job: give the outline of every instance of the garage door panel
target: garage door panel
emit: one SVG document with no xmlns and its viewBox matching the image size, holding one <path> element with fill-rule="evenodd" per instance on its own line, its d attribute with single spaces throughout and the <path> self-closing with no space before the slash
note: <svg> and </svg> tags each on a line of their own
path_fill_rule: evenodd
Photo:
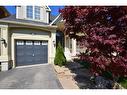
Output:
<svg viewBox="0 0 127 95">
<path fill-rule="evenodd" d="M 19 64 L 26 62 L 24 61 L 26 60 L 22 60 L 23 58 L 23 56 L 18 56 L 20 57 L 17 57 L 16 61 L 17 59 Z"/>
<path fill-rule="evenodd" d="M 25 60 L 24 64 L 34 64 L 34 61 L 32 56 L 29 56 L 25 58 Z"/>
<path fill-rule="evenodd" d="M 26 65 L 39 64 L 48 63 L 48 42 L 46 41 L 16 41 L 16 60 L 17 66 Z"/>
</svg>

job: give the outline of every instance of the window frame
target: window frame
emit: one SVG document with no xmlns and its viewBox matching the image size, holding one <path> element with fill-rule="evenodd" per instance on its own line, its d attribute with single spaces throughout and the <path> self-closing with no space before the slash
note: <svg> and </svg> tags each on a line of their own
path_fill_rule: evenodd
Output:
<svg viewBox="0 0 127 95">
<path fill-rule="evenodd" d="M 40 20 L 41 18 L 41 7 L 39 6 L 26 6 L 26 15 L 27 19 L 34 20 Z M 32 13 L 31 11 L 32 15 L 31 17 L 28 17 L 28 7 L 32 7 Z M 29 13 L 30 13 L 30 12 L 29 11 Z"/>
<path fill-rule="evenodd" d="M 40 10 L 40 6 L 34 6 L 34 19 L 40 20 L 40 16 L 41 14 Z"/>
</svg>

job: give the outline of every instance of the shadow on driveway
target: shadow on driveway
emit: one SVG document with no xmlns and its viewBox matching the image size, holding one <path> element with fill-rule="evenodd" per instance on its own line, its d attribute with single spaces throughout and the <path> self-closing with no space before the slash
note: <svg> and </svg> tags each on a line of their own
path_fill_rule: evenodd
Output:
<svg viewBox="0 0 127 95">
<path fill-rule="evenodd" d="M 18 68 L 12 69 L 8 71 L 4 72 L 0 72 L 0 89 L 62 89 L 62 87 L 58 79 L 54 70 L 54 68 L 51 64 L 47 64 L 47 65 L 34 66 L 28 67 Z"/>
</svg>

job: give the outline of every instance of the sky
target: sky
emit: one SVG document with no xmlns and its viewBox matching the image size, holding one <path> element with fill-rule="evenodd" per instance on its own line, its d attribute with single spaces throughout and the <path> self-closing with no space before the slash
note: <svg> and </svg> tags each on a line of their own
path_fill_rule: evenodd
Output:
<svg viewBox="0 0 127 95">
<path fill-rule="evenodd" d="M 59 9 L 61 9 L 65 7 L 63 6 L 49 6 L 51 9 L 51 14 L 55 16 L 57 16 L 59 13 Z M 11 14 L 15 14 L 16 12 L 15 6 L 5 6 L 5 7 Z"/>
</svg>

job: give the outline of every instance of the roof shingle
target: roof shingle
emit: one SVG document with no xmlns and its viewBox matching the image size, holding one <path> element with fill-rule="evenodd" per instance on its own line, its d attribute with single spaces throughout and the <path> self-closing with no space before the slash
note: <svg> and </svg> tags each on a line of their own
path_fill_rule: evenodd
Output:
<svg viewBox="0 0 127 95">
<path fill-rule="evenodd" d="M 4 18 L 3 18 L 0 20 L 11 21 L 20 22 L 33 24 L 42 25 L 50 25 L 47 23 L 36 21 L 30 20 L 20 19 L 16 19 L 16 15 L 11 15 L 11 16 Z"/>
</svg>

